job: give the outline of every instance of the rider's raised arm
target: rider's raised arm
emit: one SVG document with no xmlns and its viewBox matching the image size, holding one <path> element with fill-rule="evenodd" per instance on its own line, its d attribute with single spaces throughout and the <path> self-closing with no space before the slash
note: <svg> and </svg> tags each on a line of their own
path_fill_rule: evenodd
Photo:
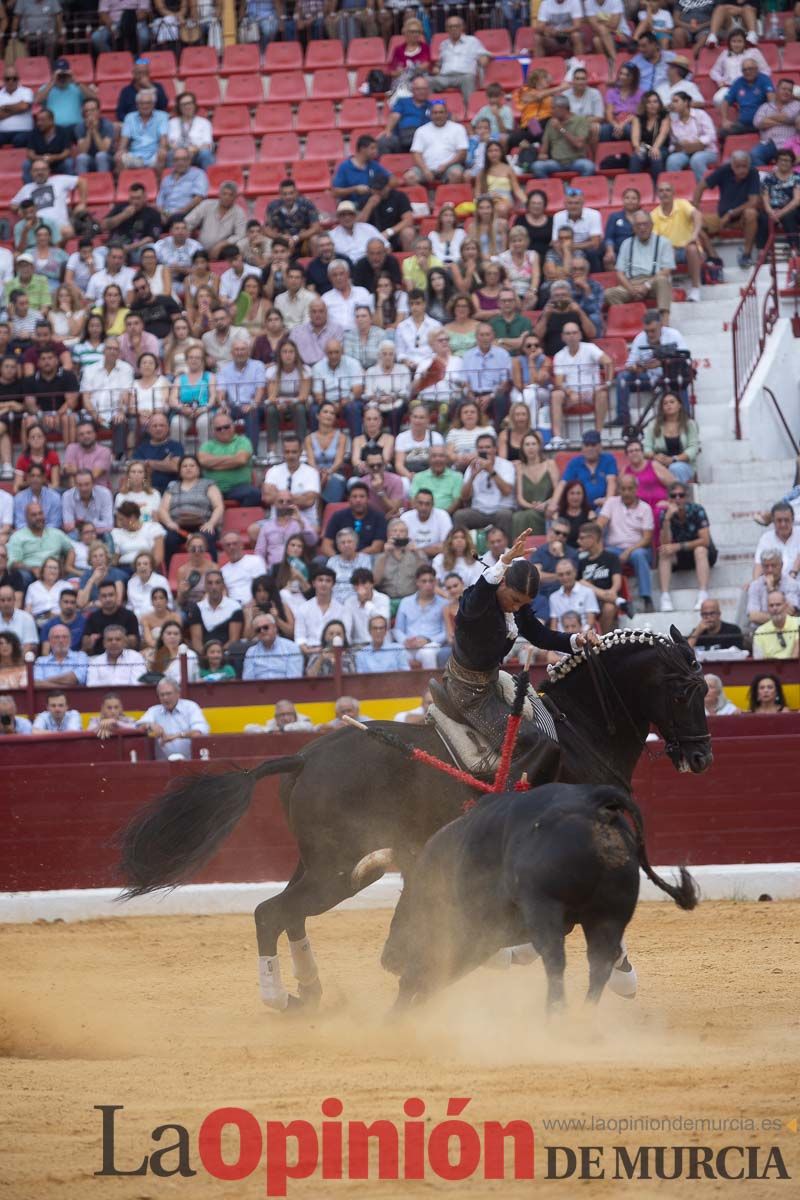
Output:
<svg viewBox="0 0 800 1200">
<path fill-rule="evenodd" d="M 520 635 L 533 645 L 542 649 L 559 651 L 568 654 L 573 651 L 571 636 L 551 629 L 535 616 L 531 608 L 527 607 L 519 610 L 516 614 L 516 622 Z"/>
</svg>

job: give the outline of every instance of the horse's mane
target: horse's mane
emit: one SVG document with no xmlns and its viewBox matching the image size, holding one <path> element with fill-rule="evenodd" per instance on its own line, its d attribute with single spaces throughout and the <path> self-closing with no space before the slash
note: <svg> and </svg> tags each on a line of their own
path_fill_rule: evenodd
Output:
<svg viewBox="0 0 800 1200">
<path fill-rule="evenodd" d="M 592 649 L 592 653 L 598 654 L 620 646 L 630 646 L 636 644 L 667 647 L 672 647 L 676 644 L 663 634 L 650 630 L 627 628 L 612 631 L 599 637 L 599 644 Z M 586 655 L 583 649 L 572 653 L 556 664 L 547 666 L 548 684 L 555 684 L 562 680 L 577 668 L 586 663 Z"/>
</svg>

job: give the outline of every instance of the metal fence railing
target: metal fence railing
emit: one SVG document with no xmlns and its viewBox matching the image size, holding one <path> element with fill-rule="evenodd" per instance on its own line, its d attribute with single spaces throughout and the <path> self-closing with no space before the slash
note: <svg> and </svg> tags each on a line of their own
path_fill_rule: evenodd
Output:
<svg viewBox="0 0 800 1200">
<path fill-rule="evenodd" d="M 741 298 L 731 322 L 734 382 L 735 434 L 738 441 L 742 438 L 740 407 L 748 385 L 760 361 L 767 341 L 779 317 L 780 305 L 774 235 L 771 234 L 742 293 Z M 766 288 L 762 292 L 761 285 L 766 278 Z"/>
</svg>

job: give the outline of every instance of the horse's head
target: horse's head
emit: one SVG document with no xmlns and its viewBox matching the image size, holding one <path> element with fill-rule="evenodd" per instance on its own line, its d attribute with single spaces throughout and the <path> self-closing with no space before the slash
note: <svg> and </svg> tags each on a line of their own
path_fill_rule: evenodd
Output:
<svg viewBox="0 0 800 1200">
<path fill-rule="evenodd" d="M 653 696 L 655 707 L 651 714 L 651 720 L 665 741 L 665 751 L 678 771 L 700 773 L 711 767 L 713 759 L 704 703 L 707 686 L 704 680 L 701 667 L 692 648 L 674 624 L 670 629 L 671 643 L 659 643 L 659 658 L 662 669 L 658 687 Z"/>
</svg>

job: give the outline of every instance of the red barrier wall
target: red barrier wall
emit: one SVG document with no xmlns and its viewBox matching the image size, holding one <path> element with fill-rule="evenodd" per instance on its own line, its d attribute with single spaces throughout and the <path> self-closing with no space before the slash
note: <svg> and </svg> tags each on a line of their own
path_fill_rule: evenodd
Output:
<svg viewBox="0 0 800 1200">
<path fill-rule="evenodd" d="M 211 739 L 212 764 L 115 761 L 111 752 L 92 763 L 73 763 L 65 772 L 54 766 L 8 764 L 3 771 L 3 793 L 0 799 L 0 891 L 112 886 L 117 885 L 115 838 L 133 814 L 177 776 L 197 771 L 220 770 L 226 765 L 253 766 L 267 754 L 293 753 L 308 739 L 301 735 Z M 715 763 L 711 771 L 700 777 L 678 774 L 665 757 L 650 757 L 660 744 L 651 743 L 635 773 L 635 793 L 645 813 L 650 861 L 663 864 L 684 860 L 695 864 L 800 861 L 800 805 L 796 802 L 800 749 L 795 728 L 800 719 L 791 717 L 763 718 L 742 717 L 713 722 Z M 224 847 L 196 882 L 280 880 L 288 878 L 295 866 L 295 850 L 278 801 L 278 779 L 264 779 L 258 786 L 253 805 Z M 215 755 L 221 752 L 233 755 L 228 761 Z M 240 745 L 249 755 L 240 757 Z"/>
</svg>

